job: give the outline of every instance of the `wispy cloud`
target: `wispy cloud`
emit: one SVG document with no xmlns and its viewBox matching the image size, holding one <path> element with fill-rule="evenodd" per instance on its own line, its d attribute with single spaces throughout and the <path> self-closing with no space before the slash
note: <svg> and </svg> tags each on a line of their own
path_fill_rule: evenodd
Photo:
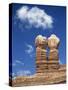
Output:
<svg viewBox="0 0 68 90">
<path fill-rule="evenodd" d="M 31 71 L 29 70 L 21 70 L 17 72 L 17 76 L 21 76 L 30 75 L 31 73 Z"/>
<path fill-rule="evenodd" d="M 44 29 L 48 28 L 52 28 L 53 26 L 53 20 L 52 16 L 48 15 L 44 10 L 37 7 L 35 7 L 29 8 L 28 6 L 24 6 L 22 7 L 19 9 L 18 9 L 16 14 L 18 19 L 19 19 L 23 22 L 26 21 L 24 22 L 28 22 L 28 24 L 35 27 L 35 28 L 39 28 L 42 27 Z"/>
<path fill-rule="evenodd" d="M 12 63 L 13 68 L 15 65 L 16 67 L 16 63 Z"/>
<path fill-rule="evenodd" d="M 23 65 L 25 64 L 21 61 L 20 60 L 16 60 L 16 63 L 19 64 Z"/>
<path fill-rule="evenodd" d="M 32 45 L 28 44 L 26 44 L 27 50 L 25 50 L 26 53 L 31 54 L 32 53 L 34 49 Z"/>
<path fill-rule="evenodd" d="M 16 73 L 12 72 L 12 79 L 16 79 Z"/>
<path fill-rule="evenodd" d="M 19 59 L 18 59 L 13 61 L 16 61 L 12 63 L 12 66 L 23 65 L 25 64 Z"/>
<path fill-rule="evenodd" d="M 26 43 L 25 45 L 26 47 L 25 53 L 27 54 L 31 57 L 35 56 L 34 47 L 31 45 Z"/>
<path fill-rule="evenodd" d="M 59 63 L 62 64 L 62 62 L 59 58 Z"/>
</svg>

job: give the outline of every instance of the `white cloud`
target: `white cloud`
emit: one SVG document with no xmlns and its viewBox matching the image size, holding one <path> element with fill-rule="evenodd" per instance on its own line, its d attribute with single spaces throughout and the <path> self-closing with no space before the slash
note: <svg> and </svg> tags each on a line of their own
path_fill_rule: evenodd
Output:
<svg viewBox="0 0 68 90">
<path fill-rule="evenodd" d="M 21 61 L 20 60 L 16 60 L 16 63 L 19 64 L 23 65 L 25 64 Z"/>
<path fill-rule="evenodd" d="M 16 66 L 16 63 L 12 63 L 12 66 Z"/>
<path fill-rule="evenodd" d="M 16 75 L 13 71 L 12 74 L 12 79 L 16 79 Z"/>
<path fill-rule="evenodd" d="M 29 44 L 25 44 L 26 48 L 25 53 L 28 54 L 32 59 L 35 55 L 34 48 L 33 46 Z"/>
<path fill-rule="evenodd" d="M 16 61 L 12 63 L 12 67 L 13 65 L 14 67 L 18 65 L 24 65 L 24 64 L 20 59 L 18 60 L 14 60 Z"/>
<path fill-rule="evenodd" d="M 59 58 L 59 63 L 62 64 L 62 62 Z"/>
<path fill-rule="evenodd" d="M 12 77 L 16 76 L 15 75 L 15 73 L 12 73 Z"/>
<path fill-rule="evenodd" d="M 16 15 L 18 16 L 16 17 L 22 21 L 26 21 L 27 22 L 32 26 L 36 27 L 37 28 L 42 27 L 44 29 L 48 28 L 52 28 L 53 27 L 52 23 L 53 25 L 53 20 L 52 16 L 48 15 L 44 10 L 37 7 L 35 7 L 29 8 L 28 6 L 24 6 L 22 7 L 18 10 L 17 11 Z"/>
<path fill-rule="evenodd" d="M 32 45 L 28 44 L 26 44 L 27 50 L 25 50 L 26 53 L 31 54 L 32 53 L 34 49 Z"/>
<path fill-rule="evenodd" d="M 17 72 L 17 76 L 21 76 L 30 75 L 31 73 L 31 71 L 27 70 L 21 70 Z"/>
<path fill-rule="evenodd" d="M 12 79 L 15 79 L 16 77 L 16 75 L 13 71 L 12 75 Z"/>
</svg>

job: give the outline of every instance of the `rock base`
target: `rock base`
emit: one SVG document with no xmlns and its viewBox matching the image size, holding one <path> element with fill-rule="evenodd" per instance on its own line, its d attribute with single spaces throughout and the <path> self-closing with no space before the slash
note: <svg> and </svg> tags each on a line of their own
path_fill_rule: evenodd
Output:
<svg viewBox="0 0 68 90">
<path fill-rule="evenodd" d="M 18 86 L 23 86 L 36 85 L 44 85 L 53 84 L 57 84 L 66 82 L 66 65 L 60 65 L 60 68 L 57 70 L 53 69 L 55 70 L 49 70 L 51 69 L 48 70 L 44 73 L 37 73 L 33 75 L 29 76 L 23 76 L 19 77 L 19 76 L 15 78 L 17 79 L 12 80 L 12 83 L 10 79 L 10 84 L 11 82 L 13 87 Z"/>
</svg>

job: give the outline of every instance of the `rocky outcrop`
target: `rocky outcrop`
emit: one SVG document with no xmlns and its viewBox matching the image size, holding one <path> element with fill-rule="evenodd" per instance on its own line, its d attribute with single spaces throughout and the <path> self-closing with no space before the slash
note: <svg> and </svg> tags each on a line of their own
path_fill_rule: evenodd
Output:
<svg viewBox="0 0 68 90">
<path fill-rule="evenodd" d="M 36 85 L 43 85 L 54 84 L 65 83 L 66 81 L 66 65 L 60 65 L 60 68 L 57 70 L 50 71 L 52 70 L 45 72 L 47 73 L 37 73 L 33 75 L 29 76 L 24 76 L 18 77 L 20 76 L 16 77 L 16 79 L 12 80 L 12 86 L 23 86 Z"/>
</svg>

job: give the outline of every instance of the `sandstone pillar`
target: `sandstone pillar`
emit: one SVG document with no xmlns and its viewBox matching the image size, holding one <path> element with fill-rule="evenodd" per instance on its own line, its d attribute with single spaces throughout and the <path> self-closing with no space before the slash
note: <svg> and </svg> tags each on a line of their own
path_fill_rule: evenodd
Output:
<svg viewBox="0 0 68 90">
<path fill-rule="evenodd" d="M 36 72 L 39 73 L 44 73 L 47 67 L 47 60 L 46 51 L 47 53 L 46 49 L 47 45 L 47 41 L 46 37 L 44 37 L 40 35 L 38 35 L 35 40 L 36 50 Z"/>
<path fill-rule="evenodd" d="M 56 35 L 52 34 L 48 39 L 48 46 L 50 50 L 49 52 L 48 59 L 48 68 L 51 69 L 58 69 L 59 67 L 59 57 L 58 46 L 60 41 L 58 37 Z"/>
</svg>

